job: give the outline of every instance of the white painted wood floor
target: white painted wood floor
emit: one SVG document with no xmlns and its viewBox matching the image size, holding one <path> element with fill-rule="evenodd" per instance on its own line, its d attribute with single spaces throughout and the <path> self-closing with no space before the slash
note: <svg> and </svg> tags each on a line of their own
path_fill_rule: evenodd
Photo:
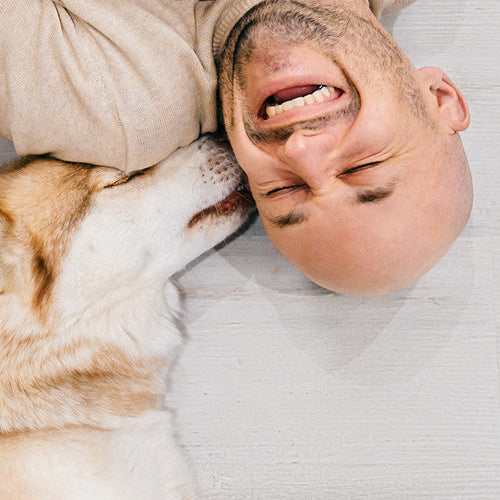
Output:
<svg viewBox="0 0 500 500">
<path fill-rule="evenodd" d="M 331 294 L 309 283 L 272 249 L 258 221 L 241 236 L 197 262 L 178 277 L 185 292 L 187 342 L 173 375 L 169 403 L 176 415 L 180 442 L 193 464 L 203 499 L 274 499 L 415 498 L 500 498 L 499 307 L 499 220 L 497 198 L 500 194 L 500 65 L 500 0 L 419 0 L 398 16 L 385 19 L 386 25 L 417 66 L 434 65 L 442 67 L 462 89 L 471 106 L 472 124 L 463 137 L 472 167 L 475 184 L 475 207 L 470 223 L 447 257 L 423 279 L 404 291 L 377 298 L 352 298 Z M 12 156 L 12 151 L 6 142 L 0 143 L 0 159 Z"/>
</svg>

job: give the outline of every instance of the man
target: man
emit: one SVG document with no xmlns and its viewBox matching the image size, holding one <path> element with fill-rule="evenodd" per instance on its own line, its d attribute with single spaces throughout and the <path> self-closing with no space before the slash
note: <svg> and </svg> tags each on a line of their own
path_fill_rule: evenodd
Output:
<svg viewBox="0 0 500 500">
<path fill-rule="evenodd" d="M 439 258 L 461 230 L 470 209 L 470 183 L 457 136 L 444 140 L 446 133 L 467 127 L 468 114 L 464 100 L 449 81 L 435 70 L 424 70 L 421 79 L 370 13 L 367 0 L 319 1 L 314 0 L 265 2 L 260 0 L 172 1 L 156 0 L 105 2 L 98 0 L 5 0 L 0 11 L 0 72 L 0 134 L 12 140 L 19 154 L 49 154 L 65 160 L 107 165 L 130 171 L 149 167 L 204 133 L 217 130 L 215 57 L 219 61 L 223 47 L 228 45 L 220 62 L 226 125 L 237 156 L 248 176 L 268 233 L 278 249 L 312 279 L 329 288 L 348 293 L 381 293 L 406 285 L 427 270 Z M 276 11 L 278 17 L 296 9 L 305 9 L 305 18 L 312 17 L 293 38 L 294 27 L 286 24 L 277 33 L 260 21 Z M 323 160 L 312 155 L 329 153 L 330 177 L 346 191 L 332 190 L 330 198 L 319 188 L 320 176 L 327 173 Z M 444 125 L 440 112 L 452 98 L 465 115 L 449 131 Z M 283 82 L 259 101 L 268 70 L 286 68 L 279 78 Z M 377 0 L 368 2 L 376 15 L 411 2 L 406 0 Z M 297 206 L 297 193 L 314 195 L 319 208 L 316 216 L 309 206 Z M 284 110 L 297 97 L 319 101 L 321 91 L 325 103 Z M 308 168 L 314 179 L 291 166 L 292 161 Z M 404 168 L 404 163 L 412 164 L 412 156 L 420 160 L 415 168 Z M 257 31 L 247 29 L 253 18 L 258 23 Z M 379 181 L 368 183 L 366 176 L 383 176 Z M 318 22 L 323 33 L 312 35 Z M 294 67 L 293 61 L 304 61 L 302 68 Z M 272 47 L 272 58 L 266 58 L 267 47 Z M 426 80 L 435 82 L 424 90 Z M 229 33 L 243 15 L 228 40 Z M 436 164 L 450 167 L 436 169 Z"/>
<path fill-rule="evenodd" d="M 415 69 L 361 0 L 319 0 L 314 2 L 270 0 L 259 5 L 243 17 L 232 31 L 220 61 L 220 76 L 225 125 L 236 157 L 246 173 L 267 234 L 280 252 L 311 279 L 326 288 L 355 295 L 372 295 L 384 293 L 407 286 L 424 274 L 442 257 L 465 226 L 471 210 L 472 188 L 468 165 L 458 133 L 469 125 L 469 111 L 463 96 L 444 73 L 436 68 Z"/>
</svg>

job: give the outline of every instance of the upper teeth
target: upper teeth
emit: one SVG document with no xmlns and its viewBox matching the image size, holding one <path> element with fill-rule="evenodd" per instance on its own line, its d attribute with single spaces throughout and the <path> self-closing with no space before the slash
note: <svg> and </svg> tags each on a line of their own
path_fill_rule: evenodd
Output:
<svg viewBox="0 0 500 500">
<path fill-rule="evenodd" d="M 271 117 L 284 111 L 294 108 L 317 103 L 322 103 L 328 97 L 335 93 L 335 88 L 330 86 L 324 86 L 310 94 L 300 97 L 275 105 L 267 105 L 266 110 L 267 116 Z"/>
</svg>

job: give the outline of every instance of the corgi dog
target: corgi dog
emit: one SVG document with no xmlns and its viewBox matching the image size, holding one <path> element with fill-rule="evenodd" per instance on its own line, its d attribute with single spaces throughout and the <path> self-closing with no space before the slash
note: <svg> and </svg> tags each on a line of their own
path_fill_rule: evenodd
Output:
<svg viewBox="0 0 500 500">
<path fill-rule="evenodd" d="M 175 272 L 234 232 L 247 218 L 254 205 L 244 186 L 243 176 L 226 142 L 207 135 L 145 171 L 129 174 L 110 168 L 65 162 L 47 157 L 25 157 L 0 168 L 0 500 L 192 499 L 197 495 L 188 466 L 176 444 L 169 411 L 165 409 L 166 378 L 182 340 L 178 322 L 180 309 L 177 289 L 170 279 Z"/>
</svg>

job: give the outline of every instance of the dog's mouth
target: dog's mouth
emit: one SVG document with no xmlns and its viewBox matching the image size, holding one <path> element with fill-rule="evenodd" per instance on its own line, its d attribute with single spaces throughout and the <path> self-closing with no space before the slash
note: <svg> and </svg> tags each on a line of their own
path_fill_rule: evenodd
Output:
<svg viewBox="0 0 500 500">
<path fill-rule="evenodd" d="M 246 180 L 242 184 L 238 185 L 236 189 L 224 199 L 211 206 L 204 209 L 195 214 L 189 221 L 186 228 L 191 228 L 210 217 L 214 217 L 218 218 L 228 216 L 239 210 L 249 209 L 255 206 L 255 203 Z"/>
</svg>

